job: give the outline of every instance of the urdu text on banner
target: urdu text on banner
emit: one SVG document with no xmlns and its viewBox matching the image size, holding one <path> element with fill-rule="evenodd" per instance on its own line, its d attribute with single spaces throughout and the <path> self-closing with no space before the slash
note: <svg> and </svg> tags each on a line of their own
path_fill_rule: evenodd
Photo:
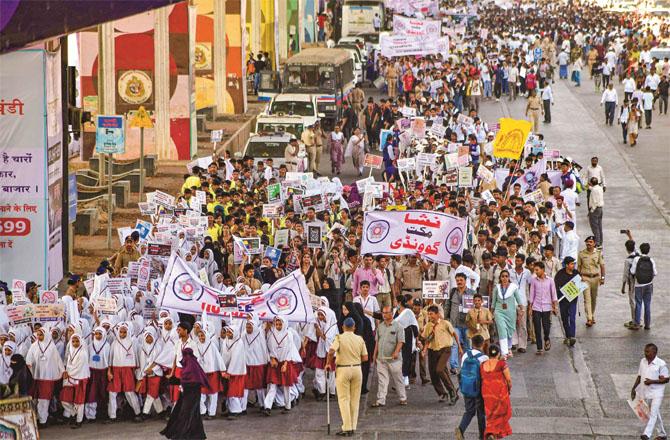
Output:
<svg viewBox="0 0 670 440">
<path fill-rule="evenodd" d="M 444 264 L 449 264 L 452 254 L 461 254 L 466 236 L 466 220 L 436 211 L 416 210 L 406 211 L 373 211 L 365 213 L 361 254 L 404 255 L 414 255 L 418 254 L 431 261 Z"/>
</svg>

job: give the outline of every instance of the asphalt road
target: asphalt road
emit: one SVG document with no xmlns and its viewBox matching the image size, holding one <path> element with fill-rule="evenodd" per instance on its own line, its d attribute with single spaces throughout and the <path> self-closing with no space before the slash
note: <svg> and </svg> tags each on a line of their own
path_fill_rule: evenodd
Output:
<svg viewBox="0 0 670 440">
<path fill-rule="evenodd" d="M 667 202 L 668 172 L 668 118 L 657 120 L 652 130 L 641 130 L 639 147 L 633 151 L 620 145 L 618 127 L 605 127 L 598 97 L 586 85 L 576 90 L 563 81 L 555 83 L 556 104 L 553 109 L 552 124 L 542 127 L 548 145 L 586 165 L 592 155 L 599 155 L 606 174 L 607 184 L 604 214 L 604 252 L 608 275 L 599 295 L 595 327 L 585 328 L 582 304 L 578 315 L 577 345 L 571 350 L 561 344 L 562 334 L 558 321 L 554 320 L 552 329 L 553 349 L 544 356 L 517 355 L 510 362 L 513 380 L 512 398 L 514 439 L 626 439 L 639 438 L 641 427 L 626 402 L 644 346 L 648 341 L 658 344 L 661 358 L 669 358 L 670 345 L 661 337 L 669 332 L 670 304 L 664 287 L 669 283 L 670 234 L 662 202 Z M 453 408 L 438 403 L 432 387 L 415 385 L 408 391 L 409 405 L 401 408 L 392 392 L 384 409 L 370 408 L 377 387 L 373 372 L 372 392 L 362 399 L 357 437 L 367 439 L 426 439 L 453 438 L 453 431 L 463 411 L 462 400 Z M 204 422 L 210 439 L 254 438 L 303 440 L 324 438 L 326 433 L 326 404 L 308 397 L 288 415 L 275 414 L 271 417 L 262 417 L 254 410 L 236 422 L 218 419 Z M 625 240 L 619 229 L 630 229 L 638 242 L 649 241 L 659 271 L 652 307 L 652 330 L 633 332 L 622 327 L 629 317 L 628 300 L 620 292 Z M 42 438 L 72 440 L 97 438 L 157 439 L 165 421 L 148 421 L 141 424 L 123 422 L 113 425 L 88 425 L 75 432 L 64 426 L 43 430 Z M 514 102 L 484 102 L 480 113 L 485 121 L 492 123 L 502 116 L 522 118 L 526 100 L 521 99 Z M 583 202 L 578 214 L 578 233 L 582 238 L 590 234 Z M 349 160 L 341 177 L 346 185 L 357 178 Z M 336 402 L 331 402 L 332 432 L 339 430 L 339 417 Z M 473 422 L 465 438 L 476 439 L 476 426 Z M 321 168 L 325 176 L 331 171 L 326 157 Z M 670 404 L 666 401 L 661 412 L 668 419 Z M 309 388 L 311 374 L 306 380 Z"/>
</svg>

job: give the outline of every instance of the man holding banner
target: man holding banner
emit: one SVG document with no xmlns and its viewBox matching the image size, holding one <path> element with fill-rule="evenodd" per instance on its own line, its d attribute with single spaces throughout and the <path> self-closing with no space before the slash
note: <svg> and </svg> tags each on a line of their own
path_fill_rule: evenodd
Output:
<svg viewBox="0 0 670 440">
<path fill-rule="evenodd" d="M 576 314 L 578 302 L 578 296 L 584 291 L 583 287 L 587 288 L 580 280 L 580 274 L 575 269 L 575 259 L 571 257 L 566 257 L 563 261 L 563 268 L 556 273 L 554 280 L 559 303 L 561 320 L 565 334 L 564 344 L 574 348 L 576 341 Z"/>
</svg>

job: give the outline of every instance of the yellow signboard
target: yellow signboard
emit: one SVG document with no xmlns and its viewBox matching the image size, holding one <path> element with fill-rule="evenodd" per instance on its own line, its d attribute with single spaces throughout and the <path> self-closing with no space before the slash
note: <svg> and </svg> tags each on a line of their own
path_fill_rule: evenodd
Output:
<svg viewBox="0 0 670 440">
<path fill-rule="evenodd" d="M 531 129 L 531 123 L 525 120 L 517 120 L 509 118 L 500 118 L 500 129 L 497 134 L 493 146 L 493 155 L 497 158 L 519 159 L 524 148 L 527 139 Z"/>
<path fill-rule="evenodd" d="M 134 116 L 130 119 L 129 126 L 133 128 L 154 128 L 153 122 L 145 108 L 141 105 Z"/>
</svg>

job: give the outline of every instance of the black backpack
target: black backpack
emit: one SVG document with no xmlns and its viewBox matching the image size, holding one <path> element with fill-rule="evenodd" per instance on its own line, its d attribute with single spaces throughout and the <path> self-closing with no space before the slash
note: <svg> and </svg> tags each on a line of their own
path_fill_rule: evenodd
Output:
<svg viewBox="0 0 670 440">
<path fill-rule="evenodd" d="M 638 261 L 635 270 L 635 279 L 638 284 L 648 284 L 652 282 L 654 275 L 653 263 L 648 256 L 641 256 Z"/>
</svg>

